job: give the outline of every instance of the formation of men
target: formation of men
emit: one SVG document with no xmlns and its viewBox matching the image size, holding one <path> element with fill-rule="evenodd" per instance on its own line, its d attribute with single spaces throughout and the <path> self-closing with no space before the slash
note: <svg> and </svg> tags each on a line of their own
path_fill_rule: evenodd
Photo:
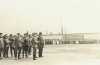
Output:
<svg viewBox="0 0 100 65">
<path fill-rule="evenodd" d="M 38 51 L 38 56 L 41 57 L 42 57 L 43 50 L 44 44 L 43 37 L 42 36 L 42 32 L 39 32 L 39 34 L 35 33 L 30 34 L 26 33 L 23 35 L 22 35 L 19 33 L 18 33 L 15 35 L 12 34 L 8 35 L 7 34 L 3 35 L 3 33 L 0 33 L 0 59 L 7 58 L 9 58 L 9 56 L 13 57 L 17 60 L 18 59 L 24 58 L 28 58 L 28 56 L 32 54 L 33 56 L 33 60 L 36 60 L 37 56 L 36 52 L 37 54 L 37 49 Z M 10 56 L 9 54 L 10 51 Z"/>
</svg>

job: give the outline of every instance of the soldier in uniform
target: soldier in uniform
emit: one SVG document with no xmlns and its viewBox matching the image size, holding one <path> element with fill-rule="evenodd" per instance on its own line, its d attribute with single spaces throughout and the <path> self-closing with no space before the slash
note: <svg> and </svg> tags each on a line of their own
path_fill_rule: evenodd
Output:
<svg viewBox="0 0 100 65">
<path fill-rule="evenodd" d="M 43 51 L 44 43 L 42 35 L 42 32 L 39 32 L 38 41 L 39 41 L 38 46 L 39 53 L 38 51 L 39 57 L 43 57 L 42 56 Z"/>
<path fill-rule="evenodd" d="M 13 50 L 14 48 L 13 47 L 14 39 L 12 34 L 10 34 L 9 37 L 9 42 L 10 40 L 9 46 L 10 44 L 10 49 L 11 57 L 13 57 Z"/>
<path fill-rule="evenodd" d="M 4 48 L 3 52 L 4 50 L 4 55 L 2 55 L 6 58 L 8 58 L 9 45 L 9 42 L 7 34 L 5 34 L 3 38 L 4 44 Z"/>
<path fill-rule="evenodd" d="M 31 35 L 29 35 L 29 39 L 28 48 L 28 54 L 31 55 L 31 54 L 32 42 L 31 43 L 32 39 Z"/>
<path fill-rule="evenodd" d="M 24 57 L 24 53 L 26 58 L 28 57 L 28 48 L 29 38 L 27 33 L 25 34 L 24 35 L 23 42 L 24 40 L 23 45 L 23 59 Z"/>
<path fill-rule="evenodd" d="M 22 59 L 20 57 L 22 46 L 22 38 L 20 34 L 21 33 L 17 33 L 17 38 L 18 36 L 17 40 L 18 48 L 17 47 L 18 53 L 18 59 Z"/>
<path fill-rule="evenodd" d="M 36 60 L 37 56 L 36 58 L 36 46 L 38 42 L 37 40 L 37 36 L 36 38 L 37 34 L 35 33 L 32 34 L 33 38 L 32 36 L 32 41 L 33 53 L 33 60 Z"/>
<path fill-rule="evenodd" d="M 3 52 L 4 44 L 2 36 L 2 33 L 0 33 L 0 59 L 2 59 Z"/>
<path fill-rule="evenodd" d="M 14 36 L 15 38 L 14 43 L 13 47 L 14 45 L 14 54 L 16 61 L 18 59 L 22 59 L 20 57 L 22 46 L 22 39 L 20 35 L 20 33 L 16 33 L 18 34 Z"/>
<path fill-rule="evenodd" d="M 15 60 L 17 60 L 17 47 L 18 49 L 17 39 L 18 39 L 16 35 L 14 35 L 14 44 L 13 42 L 14 54 Z"/>
</svg>

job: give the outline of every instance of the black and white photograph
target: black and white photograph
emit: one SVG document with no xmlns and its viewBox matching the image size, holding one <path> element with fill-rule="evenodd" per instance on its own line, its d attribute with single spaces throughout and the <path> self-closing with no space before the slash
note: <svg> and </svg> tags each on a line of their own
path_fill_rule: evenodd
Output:
<svg viewBox="0 0 100 65">
<path fill-rule="evenodd" d="M 100 63 L 100 0 L 0 0 L 0 65 L 99 65 Z"/>
</svg>

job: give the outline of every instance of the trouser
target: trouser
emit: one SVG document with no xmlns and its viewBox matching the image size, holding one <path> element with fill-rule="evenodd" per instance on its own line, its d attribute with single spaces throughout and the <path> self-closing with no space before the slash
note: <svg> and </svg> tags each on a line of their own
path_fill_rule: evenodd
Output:
<svg viewBox="0 0 100 65">
<path fill-rule="evenodd" d="M 28 54 L 31 54 L 31 46 L 29 46 L 28 49 Z"/>
<path fill-rule="evenodd" d="M 11 42 L 9 43 L 10 47 L 10 51 L 11 57 L 13 57 L 13 53 L 14 47 L 12 46 L 13 42 Z"/>
<path fill-rule="evenodd" d="M 43 49 L 44 48 L 39 48 L 39 53 L 38 51 L 39 57 L 42 57 Z"/>
<path fill-rule="evenodd" d="M 11 46 L 10 45 L 10 50 L 11 58 L 13 55 L 13 49 L 15 49 Z"/>
<path fill-rule="evenodd" d="M 33 61 L 36 57 L 36 49 L 37 48 L 33 47 Z"/>
<path fill-rule="evenodd" d="M 28 46 L 23 46 L 23 54 L 22 52 L 23 56 L 24 59 L 24 53 L 26 58 L 28 57 Z"/>
<path fill-rule="evenodd" d="M 4 47 L 3 53 L 4 51 L 3 56 L 4 57 L 8 58 L 8 55 L 9 47 Z"/>
<path fill-rule="evenodd" d="M 17 58 L 17 56 L 19 60 L 20 59 L 21 49 L 21 47 L 16 47 L 18 48 L 14 48 L 14 57 Z"/>
<path fill-rule="evenodd" d="M 0 48 L 0 59 L 2 57 L 3 53 L 3 48 Z"/>
<path fill-rule="evenodd" d="M 21 47 L 18 47 L 18 59 L 20 59 L 21 49 Z"/>
<path fill-rule="evenodd" d="M 15 46 L 14 51 L 14 57 L 17 58 L 17 48 Z"/>
</svg>

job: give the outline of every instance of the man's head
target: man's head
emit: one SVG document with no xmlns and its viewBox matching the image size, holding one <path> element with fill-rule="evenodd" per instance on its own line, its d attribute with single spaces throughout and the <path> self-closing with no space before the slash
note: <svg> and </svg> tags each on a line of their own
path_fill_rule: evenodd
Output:
<svg viewBox="0 0 100 65">
<path fill-rule="evenodd" d="M 0 33 L 0 37 L 2 37 L 3 33 Z"/>
<path fill-rule="evenodd" d="M 29 38 L 31 38 L 31 34 L 29 34 Z"/>
<path fill-rule="evenodd" d="M 9 37 L 13 37 L 12 33 L 11 35 L 10 33 Z"/>
<path fill-rule="evenodd" d="M 32 36 L 37 36 L 37 33 L 32 33 Z"/>
<path fill-rule="evenodd" d="M 39 32 L 39 36 L 43 35 L 42 34 L 42 32 Z"/>
<path fill-rule="evenodd" d="M 17 33 L 18 37 L 20 34 L 21 33 Z"/>
<path fill-rule="evenodd" d="M 3 37 L 3 38 L 7 39 L 8 37 L 6 33 Z"/>
</svg>

